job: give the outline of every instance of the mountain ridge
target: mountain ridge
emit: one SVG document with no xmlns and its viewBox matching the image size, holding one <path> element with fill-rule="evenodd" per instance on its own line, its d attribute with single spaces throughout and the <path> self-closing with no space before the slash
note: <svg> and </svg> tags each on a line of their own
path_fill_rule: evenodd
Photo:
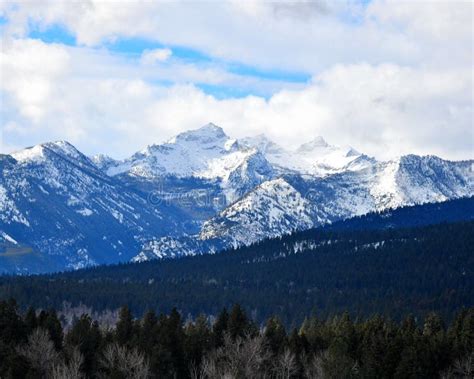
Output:
<svg viewBox="0 0 474 379">
<path fill-rule="evenodd" d="M 104 155 L 89 158 L 66 141 L 43 143 L 0 158 L 0 232 L 45 257 L 58 261 L 65 269 L 94 264 L 200 254 L 248 244 L 266 238 L 322 225 L 373 211 L 431 202 L 474 196 L 473 160 L 453 162 L 434 156 L 406 155 L 390 161 L 378 161 L 351 148 L 332 146 L 320 136 L 294 151 L 287 151 L 263 135 L 233 140 L 218 125 L 208 124 L 201 128 L 181 133 L 163 144 L 151 145 L 120 162 Z M 24 257 L 18 260 L 18 271 L 35 270 Z"/>
</svg>

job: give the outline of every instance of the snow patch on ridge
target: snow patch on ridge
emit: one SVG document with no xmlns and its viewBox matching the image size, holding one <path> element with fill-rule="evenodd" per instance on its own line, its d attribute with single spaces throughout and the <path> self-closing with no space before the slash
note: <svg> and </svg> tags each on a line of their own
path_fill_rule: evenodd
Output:
<svg viewBox="0 0 474 379">
<path fill-rule="evenodd" d="M 235 203 L 227 208 L 216 217 L 204 223 L 199 238 L 203 240 L 218 238 L 231 241 L 236 245 L 247 245 L 266 237 L 272 237 L 288 233 L 294 230 L 308 228 L 314 225 L 310 213 L 311 205 L 299 192 L 282 178 L 278 178 L 264 183 Z"/>
</svg>

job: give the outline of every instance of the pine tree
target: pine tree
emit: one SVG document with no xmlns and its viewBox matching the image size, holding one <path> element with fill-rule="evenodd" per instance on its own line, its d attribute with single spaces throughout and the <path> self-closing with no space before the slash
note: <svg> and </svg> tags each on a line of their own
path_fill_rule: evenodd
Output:
<svg viewBox="0 0 474 379">
<path fill-rule="evenodd" d="M 287 337 L 285 328 L 281 322 L 278 317 L 271 317 L 267 322 L 264 331 L 264 336 L 265 340 L 269 347 L 271 351 L 275 356 L 282 352 L 286 348 L 287 344 Z"/>
<path fill-rule="evenodd" d="M 248 334 L 253 332 L 254 330 L 253 326 L 250 320 L 248 319 L 246 314 L 239 304 L 233 305 L 233 307 L 229 316 L 228 328 L 231 338 L 234 339 L 237 337 L 244 337 Z"/>
<path fill-rule="evenodd" d="M 158 319 L 155 312 L 150 310 L 151 311 L 146 312 L 142 320 L 139 330 L 139 336 L 138 345 L 142 351 L 143 351 L 149 356 L 152 354 L 153 345 L 155 342 L 157 330 Z"/>
<path fill-rule="evenodd" d="M 116 341 L 121 345 L 130 345 L 133 334 L 134 327 L 132 314 L 127 306 L 125 306 L 120 309 L 119 314 L 119 319 L 116 325 L 115 334 Z"/>
<path fill-rule="evenodd" d="M 26 326 L 18 313 L 17 305 L 15 301 L 12 299 L 8 301 L 0 301 L 0 377 L 12 377 L 7 375 L 13 371 L 19 373 L 23 372 L 27 368 L 23 363 L 23 361 L 16 352 L 16 348 L 19 344 L 23 344 L 26 340 L 27 332 Z"/>
<path fill-rule="evenodd" d="M 66 336 L 65 341 L 67 348 L 72 351 L 74 348 L 78 348 L 84 359 L 83 366 L 82 364 L 83 370 L 87 377 L 93 377 L 97 371 L 99 366 L 99 355 L 101 351 L 103 343 L 103 338 L 98 323 L 94 321 L 87 315 L 82 315 L 73 325 L 73 326 Z"/>
<path fill-rule="evenodd" d="M 46 312 L 46 316 L 42 321 L 42 323 L 38 326 L 47 330 L 53 343 L 55 348 L 57 351 L 61 350 L 63 342 L 63 332 L 61 324 L 54 309 L 52 309 Z"/>
<path fill-rule="evenodd" d="M 229 320 L 229 315 L 226 308 L 223 308 L 213 325 L 212 331 L 213 335 L 214 346 L 217 347 L 222 346 L 223 342 L 224 333 L 227 332 L 228 328 Z"/>
<path fill-rule="evenodd" d="M 35 309 L 33 307 L 29 307 L 26 313 L 24 318 L 25 322 L 25 324 L 28 334 L 29 334 L 35 329 L 38 327 L 38 322 Z"/>
<path fill-rule="evenodd" d="M 206 316 L 200 315 L 193 323 L 189 323 L 185 328 L 185 353 L 187 362 L 197 368 L 201 363 L 202 358 L 204 354 L 211 350 L 212 346 L 212 336 Z"/>
</svg>

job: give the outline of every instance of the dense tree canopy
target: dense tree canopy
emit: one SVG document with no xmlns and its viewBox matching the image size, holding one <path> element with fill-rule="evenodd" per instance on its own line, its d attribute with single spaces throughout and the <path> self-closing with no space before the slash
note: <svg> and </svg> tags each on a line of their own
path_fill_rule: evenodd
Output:
<svg viewBox="0 0 474 379">
<path fill-rule="evenodd" d="M 193 320 L 183 321 L 181 314 L 174 309 L 168 314 L 157 315 L 151 310 L 140 319 L 133 319 L 128 308 L 124 306 L 119 313 L 119 318 L 114 328 L 105 329 L 85 314 L 75 320 L 72 326 L 63 330 L 55 311 L 39 312 L 30 308 L 24 315 L 19 312 L 14 300 L 0 302 L 0 378 L 39 377 L 66 378 L 97 377 L 120 378 L 262 378 L 433 378 L 438 377 L 449 378 L 468 377 L 473 374 L 474 308 L 462 310 L 447 327 L 439 314 L 431 313 L 418 323 L 410 315 L 398 323 L 377 314 L 365 320 L 353 320 L 347 312 L 324 320 L 313 317 L 306 318 L 301 326 L 289 332 L 276 317 L 268 318 L 263 328 L 259 328 L 239 305 L 234 305 L 230 311 L 222 310 L 214 323 L 203 315 Z"/>
<path fill-rule="evenodd" d="M 474 306 L 474 222 L 401 229 L 348 231 L 330 230 L 312 230 L 262 242 L 258 244 L 219 254 L 96 268 L 60 274 L 24 277 L 0 277 L 0 299 L 16 298 L 23 307 L 33 306 L 44 309 L 54 308 L 60 311 L 66 303 L 76 306 L 83 304 L 99 312 L 118 309 L 122 304 L 126 304 L 134 316 L 141 316 L 148 308 L 158 312 L 170 312 L 175 306 L 183 315 L 195 317 L 202 313 L 217 316 L 221 309 L 239 302 L 260 325 L 275 314 L 286 326 L 296 326 L 308 315 L 313 313 L 325 318 L 346 311 L 353 317 L 365 317 L 378 313 L 399 320 L 406 314 L 411 313 L 420 318 L 435 310 L 449 322 L 457 310 L 464 306 Z M 238 315 L 228 314 L 226 320 L 222 314 L 221 323 L 243 322 Z"/>
</svg>

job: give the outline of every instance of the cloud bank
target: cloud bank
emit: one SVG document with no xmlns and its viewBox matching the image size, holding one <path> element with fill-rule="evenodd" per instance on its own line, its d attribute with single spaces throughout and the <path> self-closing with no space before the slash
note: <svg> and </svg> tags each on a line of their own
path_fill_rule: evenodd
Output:
<svg viewBox="0 0 474 379">
<path fill-rule="evenodd" d="M 349 144 L 366 153 L 382 158 L 408 153 L 434 154 L 453 159 L 472 158 L 474 143 L 473 120 L 473 77 L 472 2 L 400 2 L 376 1 L 366 4 L 355 2 L 292 2 L 154 3 L 91 1 L 71 4 L 66 2 L 2 4 L 0 14 L 4 21 L 1 26 L 1 118 L 2 152 L 49 140 L 67 139 L 89 154 L 103 152 L 122 158 L 149 144 L 163 141 L 181 131 L 194 128 L 211 121 L 221 126 L 233 137 L 264 133 L 279 143 L 293 147 L 319 135 L 336 144 Z M 46 32 L 56 24 L 75 37 L 73 45 L 62 40 L 52 41 L 32 35 L 32 30 Z M 139 39 L 155 42 L 157 46 L 132 53 L 111 48 L 115 42 Z M 308 80 L 295 80 L 286 73 L 301 73 Z M 183 54 L 188 50 L 199 54 Z"/>
</svg>

